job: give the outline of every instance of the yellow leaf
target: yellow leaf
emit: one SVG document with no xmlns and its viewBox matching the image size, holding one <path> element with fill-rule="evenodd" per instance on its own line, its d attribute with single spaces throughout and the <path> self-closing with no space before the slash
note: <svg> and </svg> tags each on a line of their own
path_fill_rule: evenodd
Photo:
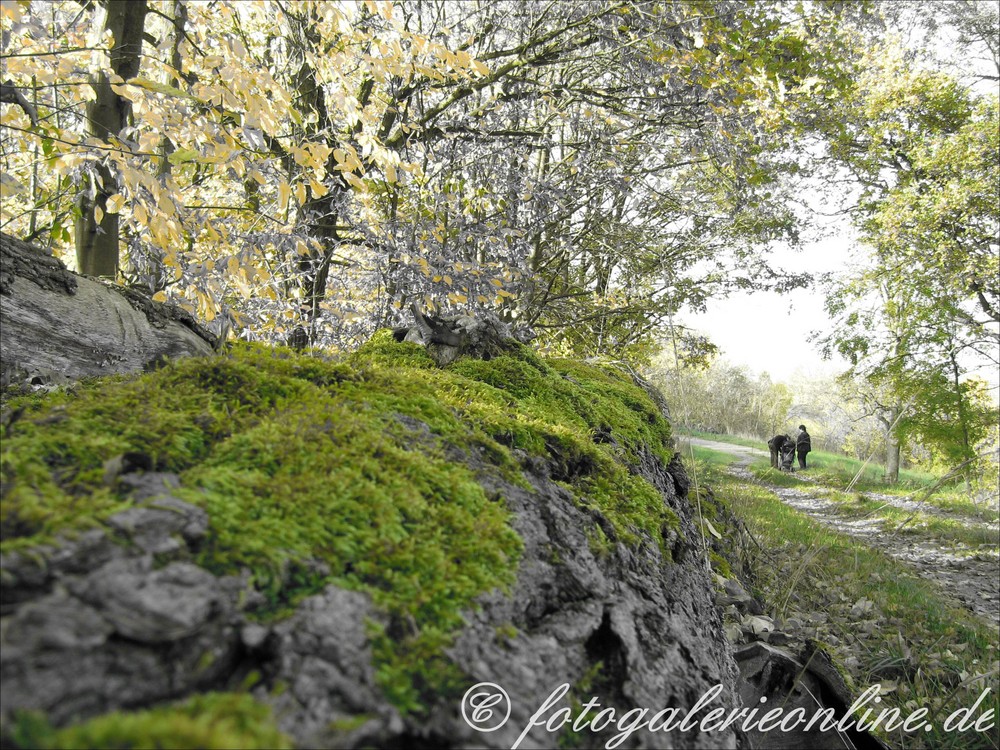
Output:
<svg viewBox="0 0 1000 750">
<path fill-rule="evenodd" d="M 164 291 L 160 291 L 155 293 L 152 297 L 153 301 L 161 303 L 167 301 L 167 295 Z"/>
<path fill-rule="evenodd" d="M 310 186 L 313 196 L 318 199 L 328 194 L 329 190 L 324 184 L 315 180 L 310 180 Z"/>
<path fill-rule="evenodd" d="M 113 92 L 123 99 L 134 101 L 136 95 L 126 86 L 112 84 L 111 88 Z"/>
<path fill-rule="evenodd" d="M 110 196 L 107 201 L 107 212 L 110 214 L 117 214 L 125 202 L 125 198 L 122 194 L 118 193 L 117 194 Z"/>
<path fill-rule="evenodd" d="M 283 212 L 287 209 L 291 193 L 291 189 L 287 182 L 281 181 L 278 186 L 279 192 L 279 211 Z"/>
<path fill-rule="evenodd" d="M 96 224 L 100 225 L 103 219 L 104 212 L 99 206 L 95 205 L 94 208 L 94 213 Z"/>
<path fill-rule="evenodd" d="M 140 77 L 135 77 L 128 81 L 129 85 L 140 87 L 153 92 L 187 99 L 195 102 L 202 103 L 197 97 L 193 96 L 182 90 L 164 83 Z"/>
<path fill-rule="evenodd" d="M 364 182 L 358 176 L 354 174 L 346 171 L 343 175 L 345 180 L 353 187 L 359 189 L 363 189 L 365 186 Z"/>
<path fill-rule="evenodd" d="M 8 19 L 13 23 L 19 23 L 23 16 L 23 11 L 28 9 L 28 3 L 23 2 L 15 3 L 5 1 L 0 8 L 3 17 Z"/>
<path fill-rule="evenodd" d="M 295 188 L 295 192 L 296 198 L 300 206 L 306 204 L 306 186 L 302 183 L 298 183 Z"/>
</svg>

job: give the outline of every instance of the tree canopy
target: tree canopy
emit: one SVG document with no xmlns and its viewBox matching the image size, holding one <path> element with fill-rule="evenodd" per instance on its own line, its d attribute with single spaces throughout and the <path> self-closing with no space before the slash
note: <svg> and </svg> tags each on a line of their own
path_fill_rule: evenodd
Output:
<svg viewBox="0 0 1000 750">
<path fill-rule="evenodd" d="M 797 285 L 805 281 L 770 267 L 756 247 L 795 234 L 794 217 L 783 202 L 778 178 L 798 169 L 787 150 L 795 121 L 833 97 L 845 81 L 835 56 L 837 16 L 822 5 L 792 8 L 780 3 L 523 2 L 191 2 L 151 0 L 133 3 L 5 3 L 3 60 L 11 86 L 32 108 L 3 108 L 4 229 L 65 252 L 75 247 L 80 270 L 121 278 L 190 305 L 207 319 L 226 311 L 249 337 L 278 335 L 293 322 L 307 322 L 313 340 L 345 346 L 396 318 L 414 297 L 443 308 L 492 309 L 539 330 L 553 345 L 583 353 L 645 351 L 667 313 L 733 287 Z"/>
<path fill-rule="evenodd" d="M 907 439 L 919 439 L 952 466 L 974 459 L 998 417 L 981 381 L 967 379 L 968 372 L 987 363 L 1000 366 L 1000 205 L 996 197 L 1000 176 L 1000 116 L 996 92 L 984 93 L 902 46 L 900 39 L 889 36 L 860 50 L 857 86 L 838 106 L 829 149 L 859 184 L 858 199 L 849 211 L 870 254 L 869 259 L 830 288 L 827 307 L 836 324 L 823 341 L 827 351 L 839 351 L 851 365 L 850 374 L 866 379 L 865 399 L 883 421 L 890 438 L 890 472 L 897 468 L 900 443 Z M 975 15 L 944 15 L 942 21 L 968 36 Z M 995 46 L 983 45 L 993 56 L 979 77 L 991 81 L 1000 70 Z M 967 4 L 967 9 L 986 12 L 984 6 Z"/>
</svg>

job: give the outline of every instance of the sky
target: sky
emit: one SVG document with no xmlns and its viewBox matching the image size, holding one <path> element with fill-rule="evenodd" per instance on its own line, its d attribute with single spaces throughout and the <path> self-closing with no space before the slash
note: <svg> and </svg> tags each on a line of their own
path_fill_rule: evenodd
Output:
<svg viewBox="0 0 1000 750">
<path fill-rule="evenodd" d="M 817 345 L 807 341 L 812 332 L 828 330 L 830 322 L 824 308 L 824 293 L 815 287 L 782 293 L 760 292 L 735 294 L 726 299 L 710 299 L 705 313 L 684 313 L 677 321 L 705 335 L 721 350 L 720 357 L 735 365 L 744 365 L 757 374 L 767 372 L 774 381 L 789 382 L 797 373 L 808 377 L 833 376 L 845 370 L 847 365 L 842 359 L 823 360 Z M 856 249 L 854 232 L 844 219 L 827 227 L 825 238 L 805 244 L 800 250 L 774 248 L 772 258 L 778 267 L 795 272 L 836 273 L 849 270 L 852 251 Z"/>
<path fill-rule="evenodd" d="M 771 292 L 741 293 L 722 300 L 709 300 L 706 313 L 696 314 L 688 312 L 678 316 L 678 322 L 706 335 L 721 350 L 720 357 L 732 364 L 745 366 L 758 375 L 766 372 L 773 381 L 789 384 L 802 378 L 834 377 L 847 369 L 847 362 L 838 356 L 831 360 L 824 360 L 817 346 L 807 340 L 814 331 L 826 331 L 831 322 L 824 309 L 824 292 L 818 288 L 808 288 L 780 294 Z M 831 234 L 822 240 L 806 244 L 799 250 L 774 250 L 774 259 L 779 267 L 794 271 L 843 273 L 851 270 L 852 258 L 864 257 L 867 251 L 858 243 L 852 230 L 845 222 L 834 226 Z M 995 399 L 1000 399 L 1000 374 L 994 366 L 984 363 L 971 369 L 969 374 L 982 378 L 992 387 Z"/>
</svg>

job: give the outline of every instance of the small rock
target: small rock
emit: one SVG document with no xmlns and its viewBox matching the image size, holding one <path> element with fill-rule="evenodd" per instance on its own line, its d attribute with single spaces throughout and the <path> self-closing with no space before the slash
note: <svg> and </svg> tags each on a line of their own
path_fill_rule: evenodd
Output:
<svg viewBox="0 0 1000 750">
<path fill-rule="evenodd" d="M 751 616 L 744 619 L 743 623 L 745 632 L 749 628 L 749 632 L 755 635 L 765 632 L 769 632 L 774 630 L 774 623 L 771 618 L 758 616 Z"/>
<path fill-rule="evenodd" d="M 738 599 L 749 599 L 750 596 L 739 582 L 733 579 L 723 579 L 724 583 L 723 584 L 725 590 L 729 595 Z"/>
<path fill-rule="evenodd" d="M 11 650 L 18 653 L 78 649 L 88 650 L 100 646 L 114 630 L 113 626 L 98 614 L 96 610 L 64 594 L 49 596 L 21 607 L 11 619 L 4 632 L 4 658 L 16 656 Z"/>
<path fill-rule="evenodd" d="M 186 542 L 191 543 L 203 537 L 208 531 L 208 516 L 204 510 L 170 496 L 158 498 L 146 505 L 127 509 L 112 516 L 107 520 L 108 525 L 131 538 L 145 552 L 152 554 L 176 551 L 182 546 L 173 536 L 178 533 Z"/>
<path fill-rule="evenodd" d="M 119 483 L 126 488 L 130 496 L 136 500 L 144 500 L 148 498 L 169 495 L 181 485 L 177 474 L 165 472 L 144 472 L 127 474 L 121 477 Z"/>
<path fill-rule="evenodd" d="M 780 646 L 786 645 L 793 640 L 787 633 L 780 631 L 775 631 L 771 632 L 763 632 L 761 635 L 761 640 L 773 645 Z"/>
<path fill-rule="evenodd" d="M 243 626 L 240 632 L 242 642 L 247 649 L 254 650 L 260 647 L 265 641 L 270 633 L 270 629 L 261 625 L 255 623 L 251 623 Z"/>
<path fill-rule="evenodd" d="M 188 563 L 173 563 L 160 570 L 150 572 L 150 559 L 114 560 L 85 579 L 75 593 L 96 608 L 101 615 L 113 624 L 118 634 L 145 643 L 157 643 L 175 641 L 196 633 L 218 614 L 220 601 L 217 579 L 207 571 Z"/>
</svg>

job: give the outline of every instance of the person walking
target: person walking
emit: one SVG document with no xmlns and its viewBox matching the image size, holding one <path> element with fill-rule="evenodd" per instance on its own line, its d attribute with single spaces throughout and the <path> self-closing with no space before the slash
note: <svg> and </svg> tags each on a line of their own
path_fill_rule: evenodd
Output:
<svg viewBox="0 0 1000 750">
<path fill-rule="evenodd" d="M 800 425 L 798 434 L 795 441 L 795 445 L 798 458 L 799 468 L 806 469 L 806 456 L 811 450 L 811 439 L 806 429 L 805 425 Z"/>
</svg>

